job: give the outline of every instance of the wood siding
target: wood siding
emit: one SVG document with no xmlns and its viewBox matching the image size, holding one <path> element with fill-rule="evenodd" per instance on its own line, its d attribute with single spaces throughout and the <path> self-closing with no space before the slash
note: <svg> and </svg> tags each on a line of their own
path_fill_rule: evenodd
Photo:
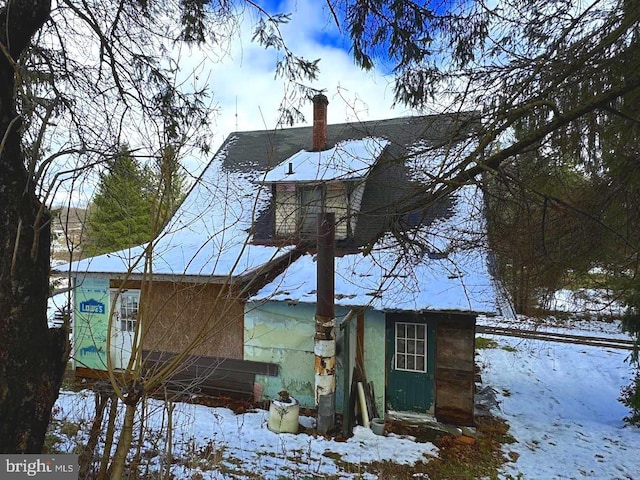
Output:
<svg viewBox="0 0 640 480">
<path fill-rule="evenodd" d="M 153 282 L 149 298 L 150 314 L 143 317 L 148 320 L 143 322 L 143 349 L 148 350 L 179 353 L 197 338 L 198 344 L 190 353 L 200 355 L 238 359 L 243 358 L 243 322 L 244 302 L 233 295 L 228 288 L 221 285 L 162 282 Z"/>
<path fill-rule="evenodd" d="M 475 345 L 475 317 L 468 315 L 448 315 L 440 320 L 436 328 L 436 364 L 435 381 L 436 385 L 435 416 L 440 421 L 462 425 L 474 425 L 473 413 L 474 409 L 474 367 Z"/>
<path fill-rule="evenodd" d="M 295 185 L 283 184 L 277 184 L 275 190 L 275 236 L 279 238 L 287 238 L 296 235 L 297 231 L 297 198 Z"/>
<path fill-rule="evenodd" d="M 353 189 L 350 196 L 350 209 L 349 213 L 350 217 L 349 219 L 351 232 L 355 232 L 357 224 L 358 216 L 361 207 L 365 186 L 365 180 L 354 185 Z"/>
<path fill-rule="evenodd" d="M 325 208 L 326 212 L 335 214 L 335 236 L 336 240 L 341 240 L 347 238 L 348 230 L 347 223 L 348 201 L 344 183 L 340 182 L 336 182 L 327 184 L 325 203 Z"/>
</svg>

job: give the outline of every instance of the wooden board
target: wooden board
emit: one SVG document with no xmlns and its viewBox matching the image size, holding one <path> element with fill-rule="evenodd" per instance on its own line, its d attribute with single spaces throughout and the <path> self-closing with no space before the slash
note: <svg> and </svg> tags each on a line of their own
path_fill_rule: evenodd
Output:
<svg viewBox="0 0 640 480">
<path fill-rule="evenodd" d="M 225 395 L 249 398 L 253 397 L 253 392 L 256 374 L 278 376 L 278 365 L 270 363 L 193 355 L 188 355 L 180 363 L 177 369 L 164 381 L 163 386 L 172 391 L 179 392 L 201 394 L 214 396 L 219 395 Z M 165 352 L 151 352 L 143 351 L 143 369 L 150 373 L 157 370 L 174 358 L 176 354 Z"/>
<path fill-rule="evenodd" d="M 439 421 L 461 425 L 473 425 L 474 395 L 475 328 L 466 325 L 461 328 L 454 328 L 450 322 L 444 322 L 437 328 L 436 341 L 435 398 L 435 416 Z"/>
</svg>

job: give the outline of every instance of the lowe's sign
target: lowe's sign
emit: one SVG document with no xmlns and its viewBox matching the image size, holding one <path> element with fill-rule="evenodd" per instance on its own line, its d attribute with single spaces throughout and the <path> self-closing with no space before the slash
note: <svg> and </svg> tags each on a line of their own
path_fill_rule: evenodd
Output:
<svg viewBox="0 0 640 480">
<path fill-rule="evenodd" d="M 94 299 L 90 299 L 86 301 L 80 302 L 79 308 L 80 312 L 84 313 L 97 314 L 105 314 L 106 312 L 105 304 Z"/>
</svg>

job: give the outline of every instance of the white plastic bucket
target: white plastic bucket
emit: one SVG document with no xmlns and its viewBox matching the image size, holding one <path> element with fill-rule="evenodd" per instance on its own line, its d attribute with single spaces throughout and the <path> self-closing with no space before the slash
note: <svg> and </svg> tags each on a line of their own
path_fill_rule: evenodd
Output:
<svg viewBox="0 0 640 480">
<path fill-rule="evenodd" d="M 370 427 L 373 432 L 378 435 L 384 435 L 385 424 L 385 420 L 381 418 L 373 418 L 370 423 Z"/>
<path fill-rule="evenodd" d="M 290 396 L 290 402 L 284 402 L 277 400 L 272 400 L 269 411 L 268 429 L 276 433 L 298 433 L 299 405 L 296 399 Z"/>
</svg>

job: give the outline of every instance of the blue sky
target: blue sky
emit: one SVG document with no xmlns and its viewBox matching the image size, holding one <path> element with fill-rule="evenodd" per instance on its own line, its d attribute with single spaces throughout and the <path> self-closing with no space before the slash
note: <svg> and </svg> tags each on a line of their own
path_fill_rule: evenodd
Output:
<svg viewBox="0 0 640 480">
<path fill-rule="evenodd" d="M 249 13 L 242 19 L 237 35 L 222 47 L 210 48 L 206 51 L 183 49 L 175 54 L 185 79 L 193 75 L 206 80 L 216 112 L 211 117 L 213 128 L 210 144 L 214 153 L 232 132 L 271 129 L 278 125 L 278 107 L 287 93 L 284 80 L 274 78 L 274 66 L 281 54 L 273 50 L 267 50 L 251 41 L 256 16 Z M 261 2 L 272 13 L 291 13 L 291 22 L 281 28 L 289 49 L 308 59 L 321 58 L 319 79 L 309 86 L 323 90 L 329 99 L 328 114 L 329 123 L 353 122 L 406 116 L 418 113 L 402 107 L 392 108 L 393 100 L 392 78 L 375 71 L 364 72 L 354 64 L 347 41 L 343 41 L 324 0 L 289 0 Z M 210 157 L 200 156 L 187 159 L 188 169 L 192 175 L 197 175 L 209 161 Z M 93 191 L 89 181 L 84 191 L 74 186 L 75 203 L 86 204 Z M 311 101 L 299 106 L 309 121 L 312 111 Z M 68 194 L 64 188 L 59 191 L 54 203 L 61 203 Z M 295 126 L 310 125 L 308 121 Z"/>
<path fill-rule="evenodd" d="M 260 1 L 272 13 L 291 13 L 291 22 L 282 27 L 282 32 L 289 47 L 297 54 L 309 59 L 320 58 L 320 76 L 312 87 L 325 90 L 330 102 L 328 115 L 330 123 L 397 117 L 414 113 L 402 108 L 392 109 L 393 99 L 392 78 L 378 71 L 364 72 L 356 66 L 350 53 L 348 39 L 342 38 L 324 1 L 316 0 Z M 279 55 L 250 42 L 252 28 L 251 19 L 245 17 L 240 37 L 233 42 L 229 54 L 221 65 L 213 65 L 210 86 L 220 106 L 220 115 L 217 120 L 222 138 L 235 129 L 246 130 L 273 128 L 277 120 L 277 107 L 284 94 L 284 82 L 274 79 L 273 67 Z M 308 114 L 312 110 L 309 103 Z"/>
</svg>

